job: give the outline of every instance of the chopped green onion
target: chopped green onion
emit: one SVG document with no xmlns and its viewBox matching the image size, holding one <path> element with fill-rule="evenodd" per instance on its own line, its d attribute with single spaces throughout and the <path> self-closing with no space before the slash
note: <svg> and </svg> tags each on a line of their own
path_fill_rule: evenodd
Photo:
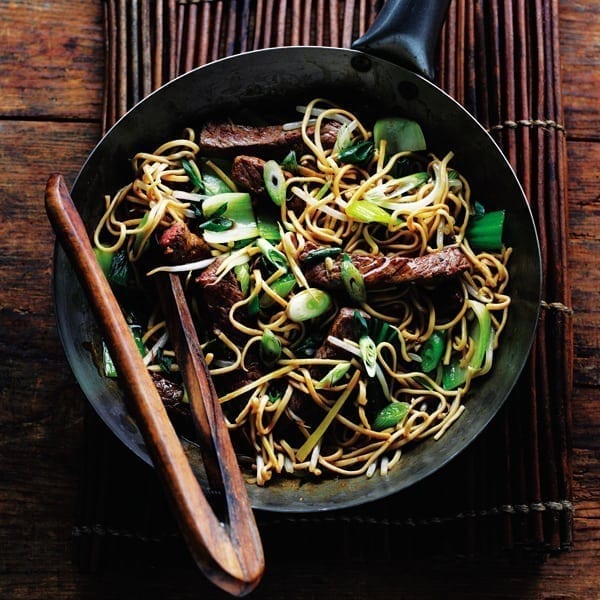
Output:
<svg viewBox="0 0 600 600">
<path fill-rule="evenodd" d="M 486 213 L 480 216 L 473 217 L 469 223 L 466 231 L 465 236 L 472 248 L 476 250 L 489 251 L 498 251 L 502 249 L 503 241 L 503 232 L 505 217 L 505 210 L 499 210 Z"/>
<path fill-rule="evenodd" d="M 262 335 L 259 353 L 262 362 L 266 365 L 271 365 L 277 361 L 281 355 L 282 347 L 280 339 L 269 329 L 265 329 Z"/>
<path fill-rule="evenodd" d="M 353 386 L 348 386 L 340 395 L 333 406 L 328 411 L 323 420 L 299 449 L 296 455 L 298 460 L 302 462 L 305 460 L 319 442 L 329 427 L 340 411 L 353 390 Z"/>
<path fill-rule="evenodd" d="M 233 227 L 233 221 L 225 217 L 216 217 L 198 225 L 199 230 L 218 232 L 229 230 Z"/>
<path fill-rule="evenodd" d="M 431 335 L 425 342 L 422 347 L 420 352 L 421 362 L 421 368 L 424 373 L 429 373 L 437 368 L 443 354 L 445 346 L 445 336 L 443 331 L 434 331 Z"/>
<path fill-rule="evenodd" d="M 421 127 L 416 121 L 409 119 L 397 117 L 379 119 L 375 124 L 373 130 L 374 144 L 379 148 L 381 140 L 386 140 L 386 153 L 391 156 L 400 152 L 414 152 L 426 150 L 427 146 Z"/>
<path fill-rule="evenodd" d="M 408 413 L 410 406 L 407 402 L 392 402 L 381 409 L 375 417 L 373 424 L 373 429 L 377 431 L 381 431 L 388 428 L 393 427 L 402 422 Z"/>
<path fill-rule="evenodd" d="M 290 300 L 286 309 L 287 314 L 290 319 L 295 322 L 301 322 L 318 317 L 325 313 L 333 304 L 331 297 L 324 291 L 317 288 L 307 288 L 294 295 Z"/>
<path fill-rule="evenodd" d="M 343 362 L 334 366 L 322 379 L 317 382 L 315 386 L 317 389 L 333 387 L 336 384 L 345 376 L 351 366 L 351 362 Z"/>
<path fill-rule="evenodd" d="M 353 262 L 348 254 L 344 253 L 342 256 L 340 267 L 342 281 L 349 296 L 354 302 L 361 303 L 365 302 L 367 298 L 366 288 L 363 276 Z"/>
<path fill-rule="evenodd" d="M 94 251 L 97 260 L 104 274 L 108 278 L 111 268 L 113 257 L 113 252 L 108 252 L 98 247 L 94 247 Z"/>
<path fill-rule="evenodd" d="M 250 284 L 250 268 L 248 262 L 240 264 L 234 266 L 233 271 L 242 292 L 245 297 L 248 293 Z"/>
<path fill-rule="evenodd" d="M 281 167 L 286 170 L 290 172 L 295 174 L 298 170 L 298 163 L 296 153 L 294 150 L 291 150 L 284 158 L 281 163 Z"/>
<path fill-rule="evenodd" d="M 315 262 L 319 262 L 323 260 L 328 257 L 334 257 L 338 256 L 342 252 L 341 248 L 337 247 L 324 247 L 309 251 L 303 258 L 303 264 L 307 264 Z"/>
<path fill-rule="evenodd" d="M 286 298 L 289 294 L 293 290 L 297 283 L 296 279 L 293 273 L 287 273 L 270 284 L 271 289 L 281 297 Z M 265 294 L 260 301 L 261 308 L 265 308 L 272 305 L 274 301 L 271 297 Z"/>
<path fill-rule="evenodd" d="M 385 225 L 389 225 L 392 216 L 388 212 L 371 201 L 354 199 L 349 202 L 345 208 L 346 215 L 357 221 L 366 223 L 377 222 Z"/>
<path fill-rule="evenodd" d="M 285 203 L 286 197 L 286 190 L 285 175 L 276 160 L 270 160 L 265 163 L 263 170 L 263 177 L 267 193 L 276 206 L 280 206 Z"/>
<path fill-rule="evenodd" d="M 492 325 L 489 311 L 486 305 L 477 301 L 469 300 L 469 305 L 475 314 L 476 318 L 470 332 L 470 337 L 475 347 L 467 366 L 461 366 L 459 358 L 454 360 L 444 369 L 442 377 L 442 385 L 444 389 L 451 390 L 460 386 L 466 382 L 469 371 L 474 372 L 482 367 L 488 347 L 492 340 Z"/>
<path fill-rule="evenodd" d="M 249 316 L 255 316 L 259 313 L 260 309 L 260 306 L 259 299 L 258 295 L 254 295 L 249 301 L 247 307 L 247 312 Z"/>
<path fill-rule="evenodd" d="M 289 266 L 285 254 L 273 246 L 270 242 L 263 238 L 258 238 L 255 243 L 265 258 L 274 266 L 279 269 L 282 269 L 287 272 Z"/>
<path fill-rule="evenodd" d="M 206 189 L 202 180 L 202 176 L 195 161 L 188 160 L 182 159 L 181 163 L 184 170 L 190 181 L 195 188 L 203 190 Z"/>
<path fill-rule="evenodd" d="M 221 216 L 231 220 L 233 224 L 231 228 L 223 231 L 203 231 L 203 236 L 206 242 L 223 244 L 257 238 L 258 230 L 254 213 L 252 206 L 250 194 L 232 192 L 219 194 L 206 198 L 202 204 L 203 217 L 210 220 L 225 202 L 227 206 L 225 211 Z"/>
<path fill-rule="evenodd" d="M 373 340 L 367 335 L 363 335 L 359 341 L 360 354 L 368 376 L 370 377 L 374 377 L 376 372 L 377 356 L 377 348 Z"/>
<path fill-rule="evenodd" d="M 347 147 L 339 152 L 338 157 L 340 162 L 348 164 L 364 165 L 370 162 L 374 155 L 374 146 L 372 140 L 363 140 L 355 144 Z"/>
</svg>

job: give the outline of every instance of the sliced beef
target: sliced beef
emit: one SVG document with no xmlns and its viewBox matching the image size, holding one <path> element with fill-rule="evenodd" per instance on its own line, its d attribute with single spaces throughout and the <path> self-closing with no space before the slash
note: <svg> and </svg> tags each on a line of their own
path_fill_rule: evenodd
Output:
<svg viewBox="0 0 600 600">
<path fill-rule="evenodd" d="M 266 162 L 264 159 L 255 156 L 241 155 L 235 157 L 232 164 L 231 175 L 232 179 L 238 184 L 255 196 L 260 197 L 266 196 L 266 192 L 265 187 L 263 173 Z"/>
<path fill-rule="evenodd" d="M 437 252 L 419 257 L 411 258 L 396 256 L 377 256 L 354 253 L 349 254 L 352 262 L 363 276 L 367 288 L 376 289 L 409 282 L 421 283 L 432 282 L 442 279 L 451 277 L 468 269 L 470 265 L 469 261 L 460 248 L 456 247 L 449 247 Z M 303 269 L 308 282 L 312 285 L 332 291 L 343 290 L 344 286 L 341 275 L 341 258 L 337 257 L 333 262 L 331 270 L 327 268 L 324 262 L 306 264 Z M 300 256 L 300 261 L 311 248 L 307 247 L 305 253 Z"/>
<path fill-rule="evenodd" d="M 164 256 L 173 264 L 182 264 L 211 257 L 210 248 L 203 238 L 191 232 L 186 224 L 182 222 L 177 222 L 164 230 L 159 239 L 159 245 L 162 249 Z"/>
<path fill-rule="evenodd" d="M 200 131 L 199 138 L 200 153 L 204 155 L 232 157 L 241 153 L 255 156 L 281 158 L 291 150 L 301 152 L 305 149 L 300 128 L 285 131 L 281 125 L 274 125 L 258 127 L 221 122 L 207 122 Z M 339 126 L 335 123 L 325 123 L 321 129 L 321 140 L 325 148 L 331 148 L 335 143 Z M 314 128 L 309 128 L 309 135 L 314 132 Z"/>
</svg>

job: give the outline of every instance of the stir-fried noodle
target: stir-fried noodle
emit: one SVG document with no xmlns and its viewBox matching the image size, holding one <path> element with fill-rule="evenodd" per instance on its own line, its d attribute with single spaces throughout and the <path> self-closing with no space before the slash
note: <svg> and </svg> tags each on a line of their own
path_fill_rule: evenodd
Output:
<svg viewBox="0 0 600 600">
<path fill-rule="evenodd" d="M 329 474 L 345 476 L 384 474 L 399 462 L 403 447 L 429 436 L 440 438 L 463 412 L 472 379 L 486 374 L 492 367 L 494 353 L 507 318 L 510 299 L 507 293 L 509 248 L 473 249 L 468 230 L 477 213 L 467 180 L 452 169 L 452 152 L 441 158 L 421 151 L 388 152 L 383 138 L 364 161 L 342 161 L 344 148 L 374 141 L 373 133 L 354 114 L 319 99 L 306 106 L 300 127 L 303 146 L 294 166 L 283 165 L 283 201 L 278 207 L 264 194 L 251 196 L 256 219 L 236 219 L 226 205 L 244 195 L 223 161 L 202 154 L 193 129 L 187 129 L 183 138 L 167 142 L 150 154 L 140 152 L 133 159 L 134 180 L 106 202 L 106 209 L 93 237 L 99 254 L 126 256 L 137 285 L 146 285 L 161 270 L 179 270 L 185 279 L 207 360 L 240 455 L 252 457 L 254 481 L 262 486 L 277 474 Z M 145 359 L 150 370 L 179 386 L 177 367 L 158 308 L 148 313 L 142 326 Z M 160 236 L 178 223 L 185 225 L 185 234 L 199 250 L 176 266 L 155 250 Z M 466 266 L 452 273 L 402 280 L 403 272 L 421 269 L 419 260 L 455 249 Z M 223 291 L 223 307 L 229 324 L 214 320 L 206 299 L 207 285 L 222 286 L 236 284 L 238 292 L 230 299 Z M 276 235 L 266 242 L 257 223 L 259 213 L 270 213 Z M 333 122 L 337 128 L 336 144 L 324 143 L 324 128 Z M 219 190 L 207 190 L 205 174 L 221 181 Z M 360 258 L 379 261 L 361 271 Z M 222 204 L 210 215 L 205 203 Z M 392 264 L 401 275 L 388 275 Z M 207 221 L 223 228 L 205 227 Z"/>
</svg>

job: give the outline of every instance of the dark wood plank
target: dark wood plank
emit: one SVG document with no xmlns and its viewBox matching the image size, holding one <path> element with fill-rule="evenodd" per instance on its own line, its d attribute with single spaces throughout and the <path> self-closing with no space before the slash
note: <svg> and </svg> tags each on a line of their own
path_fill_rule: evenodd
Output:
<svg viewBox="0 0 600 600">
<path fill-rule="evenodd" d="M 99 118 L 102 104 L 103 70 L 103 1 L 64 0 L 51 2 L 42 2 L 35 0 L 21 0 L 17 2 L 0 2 L 0 79 L 2 86 L 0 97 L 0 116 L 5 117 L 92 119 Z"/>
<path fill-rule="evenodd" d="M 560 35 L 565 113 L 565 117 L 569 138 L 600 140 L 600 129 L 598 125 L 600 114 L 600 3 L 588 0 L 560 0 Z"/>
</svg>

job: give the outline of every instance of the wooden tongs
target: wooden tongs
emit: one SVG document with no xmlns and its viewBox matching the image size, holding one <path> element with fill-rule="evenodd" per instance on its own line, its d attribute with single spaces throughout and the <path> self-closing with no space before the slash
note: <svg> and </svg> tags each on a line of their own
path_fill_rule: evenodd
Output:
<svg viewBox="0 0 600 600">
<path fill-rule="evenodd" d="M 173 275 L 166 275 L 159 285 L 161 302 L 193 412 L 208 479 L 211 486 L 221 491 L 226 503 L 227 523 L 217 517 L 202 490 L 132 337 L 128 326 L 109 284 L 96 259 L 83 222 L 71 198 L 62 175 L 52 175 L 48 180 L 45 197 L 46 211 L 59 241 L 70 260 L 87 295 L 121 378 L 143 436 L 177 518 L 183 536 L 194 559 L 201 570 L 213 583 L 233 595 L 244 596 L 258 585 L 264 570 L 264 555 L 256 523 L 222 412 L 199 344 L 179 278 Z"/>
</svg>

